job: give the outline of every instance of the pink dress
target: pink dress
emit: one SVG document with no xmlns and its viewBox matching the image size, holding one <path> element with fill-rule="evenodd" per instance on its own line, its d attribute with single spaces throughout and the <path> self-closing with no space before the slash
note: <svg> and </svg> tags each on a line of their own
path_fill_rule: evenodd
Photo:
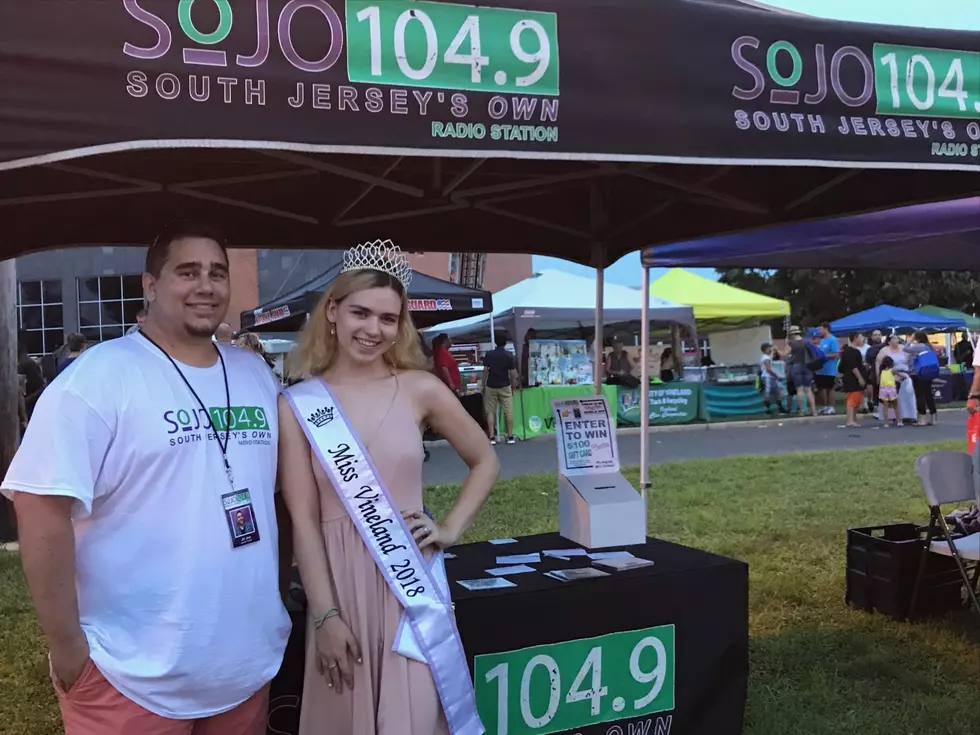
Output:
<svg viewBox="0 0 980 735">
<path fill-rule="evenodd" d="M 391 592 L 318 460 L 311 456 L 320 499 L 322 532 L 338 606 L 362 649 L 363 664 L 354 663 L 354 687 L 338 693 L 317 670 L 312 619 L 308 618 L 305 678 L 299 735 L 440 735 L 449 732 L 429 666 L 394 653 L 392 648 L 403 608 Z M 423 449 L 420 430 L 410 401 L 394 376 L 367 389 L 331 386 L 366 448 L 399 509 L 422 508 L 422 477 Z"/>
</svg>

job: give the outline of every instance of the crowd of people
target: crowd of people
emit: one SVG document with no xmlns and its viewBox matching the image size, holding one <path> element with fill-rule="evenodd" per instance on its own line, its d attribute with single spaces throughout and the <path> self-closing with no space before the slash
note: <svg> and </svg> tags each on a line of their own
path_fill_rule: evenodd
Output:
<svg viewBox="0 0 980 735">
<path fill-rule="evenodd" d="M 846 427 L 859 427 L 858 415 L 866 414 L 877 420 L 891 421 L 896 427 L 909 423 L 921 426 L 937 424 L 934 384 L 940 373 L 941 357 L 925 332 L 917 331 L 907 340 L 897 333 L 884 336 L 881 330 L 872 331 L 868 340 L 863 333 L 850 333 L 843 342 L 833 334 L 829 323 L 822 323 L 808 339 L 797 325 L 788 330 L 786 353 L 780 354 L 771 343 L 763 343 L 760 361 L 760 386 L 768 414 L 774 409 L 784 413 L 792 413 L 794 404 L 799 415 L 835 415 L 838 386 L 845 395 Z M 965 332 L 954 349 L 954 358 L 961 364 L 972 365 L 974 360 L 973 346 Z M 773 359 L 784 359 L 787 366 L 785 380 L 786 392 L 783 396 L 782 381 L 772 365 Z"/>
</svg>

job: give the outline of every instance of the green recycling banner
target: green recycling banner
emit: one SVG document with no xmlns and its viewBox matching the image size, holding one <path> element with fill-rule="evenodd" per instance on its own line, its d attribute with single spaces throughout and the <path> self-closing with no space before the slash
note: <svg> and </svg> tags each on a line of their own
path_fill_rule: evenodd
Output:
<svg viewBox="0 0 980 735">
<path fill-rule="evenodd" d="M 592 384 L 561 386 L 542 386 L 523 389 L 514 393 L 513 410 L 515 433 L 526 439 L 545 434 L 555 433 L 555 423 L 551 403 L 552 399 L 560 399 L 594 395 L 594 388 Z M 611 408 L 617 403 L 616 386 L 603 386 L 603 392 L 607 399 Z M 615 421 L 615 410 L 613 416 Z"/>
<path fill-rule="evenodd" d="M 649 390 L 649 425 L 679 424 L 692 422 L 704 417 L 704 413 L 701 409 L 702 401 L 702 387 L 700 383 L 675 381 L 651 386 Z M 640 389 L 619 386 L 617 391 L 615 412 L 619 424 L 639 425 L 641 420 Z"/>
</svg>

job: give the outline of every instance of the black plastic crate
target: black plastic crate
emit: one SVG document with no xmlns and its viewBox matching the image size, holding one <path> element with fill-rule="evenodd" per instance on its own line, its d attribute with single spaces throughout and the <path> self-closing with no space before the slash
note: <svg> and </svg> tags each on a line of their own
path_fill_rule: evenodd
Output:
<svg viewBox="0 0 980 735">
<path fill-rule="evenodd" d="M 849 529 L 847 537 L 846 603 L 854 607 L 884 614 L 901 621 L 907 617 L 922 554 L 927 528 L 913 523 L 902 523 L 884 526 Z M 928 553 L 922 586 L 914 615 L 939 614 L 960 608 L 962 604 L 962 579 L 953 558 Z"/>
</svg>

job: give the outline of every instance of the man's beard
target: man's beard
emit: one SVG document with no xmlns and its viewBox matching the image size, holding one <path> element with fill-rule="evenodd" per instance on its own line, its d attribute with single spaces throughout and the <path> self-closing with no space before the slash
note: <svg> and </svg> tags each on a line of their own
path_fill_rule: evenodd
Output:
<svg viewBox="0 0 980 735">
<path fill-rule="evenodd" d="M 213 337 L 217 327 L 207 326 L 201 326 L 185 324 L 185 330 L 188 334 L 190 336 L 198 338 L 209 338 Z"/>
</svg>

